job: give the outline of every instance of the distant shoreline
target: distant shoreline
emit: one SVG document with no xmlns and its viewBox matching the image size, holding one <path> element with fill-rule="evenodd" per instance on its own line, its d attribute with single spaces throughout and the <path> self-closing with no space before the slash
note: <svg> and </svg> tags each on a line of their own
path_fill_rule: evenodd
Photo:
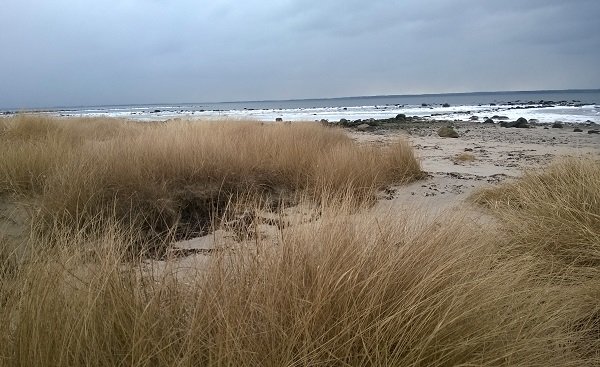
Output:
<svg viewBox="0 0 600 367">
<path fill-rule="evenodd" d="M 442 93 L 400 94 L 391 94 L 373 95 L 312 98 L 276 99 L 252 100 L 219 101 L 215 102 L 167 102 L 147 103 L 80 105 L 64 105 L 33 107 L 0 107 L 0 112 L 50 112 L 76 109 L 93 108 L 125 107 L 132 106 L 148 107 L 166 105 L 174 106 L 205 105 L 226 105 L 249 104 L 293 103 L 300 102 L 329 101 L 368 100 L 380 99 L 409 98 L 425 98 L 452 97 L 485 96 L 512 95 L 562 94 L 580 93 L 582 94 L 595 93 L 600 94 L 600 88 L 596 89 L 584 88 L 586 89 L 559 89 L 537 90 L 505 91 L 454 92 Z"/>
</svg>

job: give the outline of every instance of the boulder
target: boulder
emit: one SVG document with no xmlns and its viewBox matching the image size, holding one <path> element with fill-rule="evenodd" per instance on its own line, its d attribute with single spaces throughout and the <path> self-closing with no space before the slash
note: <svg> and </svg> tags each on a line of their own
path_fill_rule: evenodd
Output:
<svg viewBox="0 0 600 367">
<path fill-rule="evenodd" d="M 562 130 L 563 126 L 562 123 L 558 122 L 556 122 L 550 127 L 555 128 L 561 128 Z"/>
<path fill-rule="evenodd" d="M 491 117 L 492 119 L 497 120 L 506 120 L 510 119 L 506 116 L 503 116 L 495 115 Z"/>
<path fill-rule="evenodd" d="M 399 114 L 394 118 L 397 120 L 404 120 L 406 119 L 406 115 L 404 114 Z"/>
<path fill-rule="evenodd" d="M 494 124 L 494 121 L 491 119 L 487 119 L 483 122 L 486 124 Z"/>
<path fill-rule="evenodd" d="M 477 116 L 471 116 L 469 119 L 469 120 L 474 121 L 478 121 L 479 119 L 479 117 Z"/>
<path fill-rule="evenodd" d="M 588 130 L 588 134 L 600 134 L 600 130 Z"/>
<path fill-rule="evenodd" d="M 574 130 L 572 131 L 577 132 L 583 132 L 583 130 L 579 128 L 574 128 Z"/>
<path fill-rule="evenodd" d="M 519 117 L 515 123 L 514 127 L 519 128 L 529 128 L 530 126 L 528 123 L 527 119 L 520 117 L 520 119 Z"/>
<path fill-rule="evenodd" d="M 282 119 L 284 118 L 278 117 L 274 120 L 277 122 L 281 122 L 284 120 Z"/>
<path fill-rule="evenodd" d="M 448 126 L 446 127 L 441 127 L 437 132 L 437 134 L 441 137 L 458 138 L 459 136 L 457 132 L 455 131 L 453 127 Z"/>
<path fill-rule="evenodd" d="M 356 125 L 356 129 L 360 131 L 364 131 L 368 130 L 371 126 L 367 124 L 361 124 L 357 126 Z"/>
<path fill-rule="evenodd" d="M 347 119 L 343 118 L 339 120 L 339 124 L 344 125 L 348 125 L 349 121 Z"/>
</svg>

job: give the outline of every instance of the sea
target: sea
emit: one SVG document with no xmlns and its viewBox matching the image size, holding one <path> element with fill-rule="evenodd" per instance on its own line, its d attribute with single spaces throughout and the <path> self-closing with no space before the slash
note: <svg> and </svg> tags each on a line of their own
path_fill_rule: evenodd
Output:
<svg viewBox="0 0 600 367">
<path fill-rule="evenodd" d="M 369 96 L 310 99 L 197 103 L 175 103 L 66 107 L 59 107 L 24 111 L 10 110 L 0 112 L 5 116 L 15 113 L 37 113 L 68 117 L 110 117 L 131 119 L 145 121 L 163 121 L 179 118 L 203 120 L 208 119 L 230 119 L 268 121 L 279 119 L 286 121 L 329 121 L 390 118 L 400 114 L 434 120 L 464 121 L 469 120 L 483 121 L 487 118 L 500 117 L 504 119 L 514 120 L 523 117 L 534 122 L 545 123 L 561 122 L 568 123 L 593 123 L 600 124 L 600 89 L 587 89 L 585 90 L 556 90 L 534 91 L 492 92 Z"/>
</svg>

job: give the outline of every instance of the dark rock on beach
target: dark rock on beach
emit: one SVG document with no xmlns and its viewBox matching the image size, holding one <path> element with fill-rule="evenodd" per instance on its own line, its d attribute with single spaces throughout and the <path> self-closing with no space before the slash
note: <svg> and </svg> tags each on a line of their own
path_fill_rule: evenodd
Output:
<svg viewBox="0 0 600 367">
<path fill-rule="evenodd" d="M 583 130 L 579 128 L 574 128 L 574 130 L 572 131 L 577 132 L 583 132 Z"/>
<path fill-rule="evenodd" d="M 452 127 L 448 126 L 444 127 L 441 127 L 437 132 L 437 134 L 441 137 L 458 138 L 459 136 L 457 132 Z"/>
<path fill-rule="evenodd" d="M 521 117 L 515 121 L 511 122 L 501 122 L 501 126 L 503 127 L 510 128 L 529 128 L 530 126 L 528 122 L 525 118 Z"/>
<path fill-rule="evenodd" d="M 561 129 L 563 128 L 563 124 L 560 122 L 556 122 L 550 127 L 555 128 L 561 128 Z"/>
<path fill-rule="evenodd" d="M 600 130 L 588 130 L 588 134 L 600 134 Z"/>
<path fill-rule="evenodd" d="M 494 120 L 493 119 L 489 119 L 489 118 L 485 120 L 484 123 L 487 124 L 494 124 Z"/>
<path fill-rule="evenodd" d="M 281 122 L 284 120 L 282 119 L 284 118 L 278 117 L 274 120 L 277 122 Z"/>
</svg>

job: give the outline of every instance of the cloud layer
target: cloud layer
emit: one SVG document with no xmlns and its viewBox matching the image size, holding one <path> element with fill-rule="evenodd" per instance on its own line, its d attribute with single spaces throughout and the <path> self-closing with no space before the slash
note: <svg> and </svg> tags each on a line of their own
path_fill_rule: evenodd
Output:
<svg viewBox="0 0 600 367">
<path fill-rule="evenodd" d="M 380 1 L 336 0 L 239 1 L 225 0 L 196 1 L 188 0 L 105 0 L 90 2 L 23 0 L 4 0 L 0 36 L 0 107 L 36 107 L 144 103 L 305 98 L 361 95 L 578 88 L 600 88 L 600 21 L 600 3 L 596 0 L 507 0 L 430 0 Z"/>
</svg>

